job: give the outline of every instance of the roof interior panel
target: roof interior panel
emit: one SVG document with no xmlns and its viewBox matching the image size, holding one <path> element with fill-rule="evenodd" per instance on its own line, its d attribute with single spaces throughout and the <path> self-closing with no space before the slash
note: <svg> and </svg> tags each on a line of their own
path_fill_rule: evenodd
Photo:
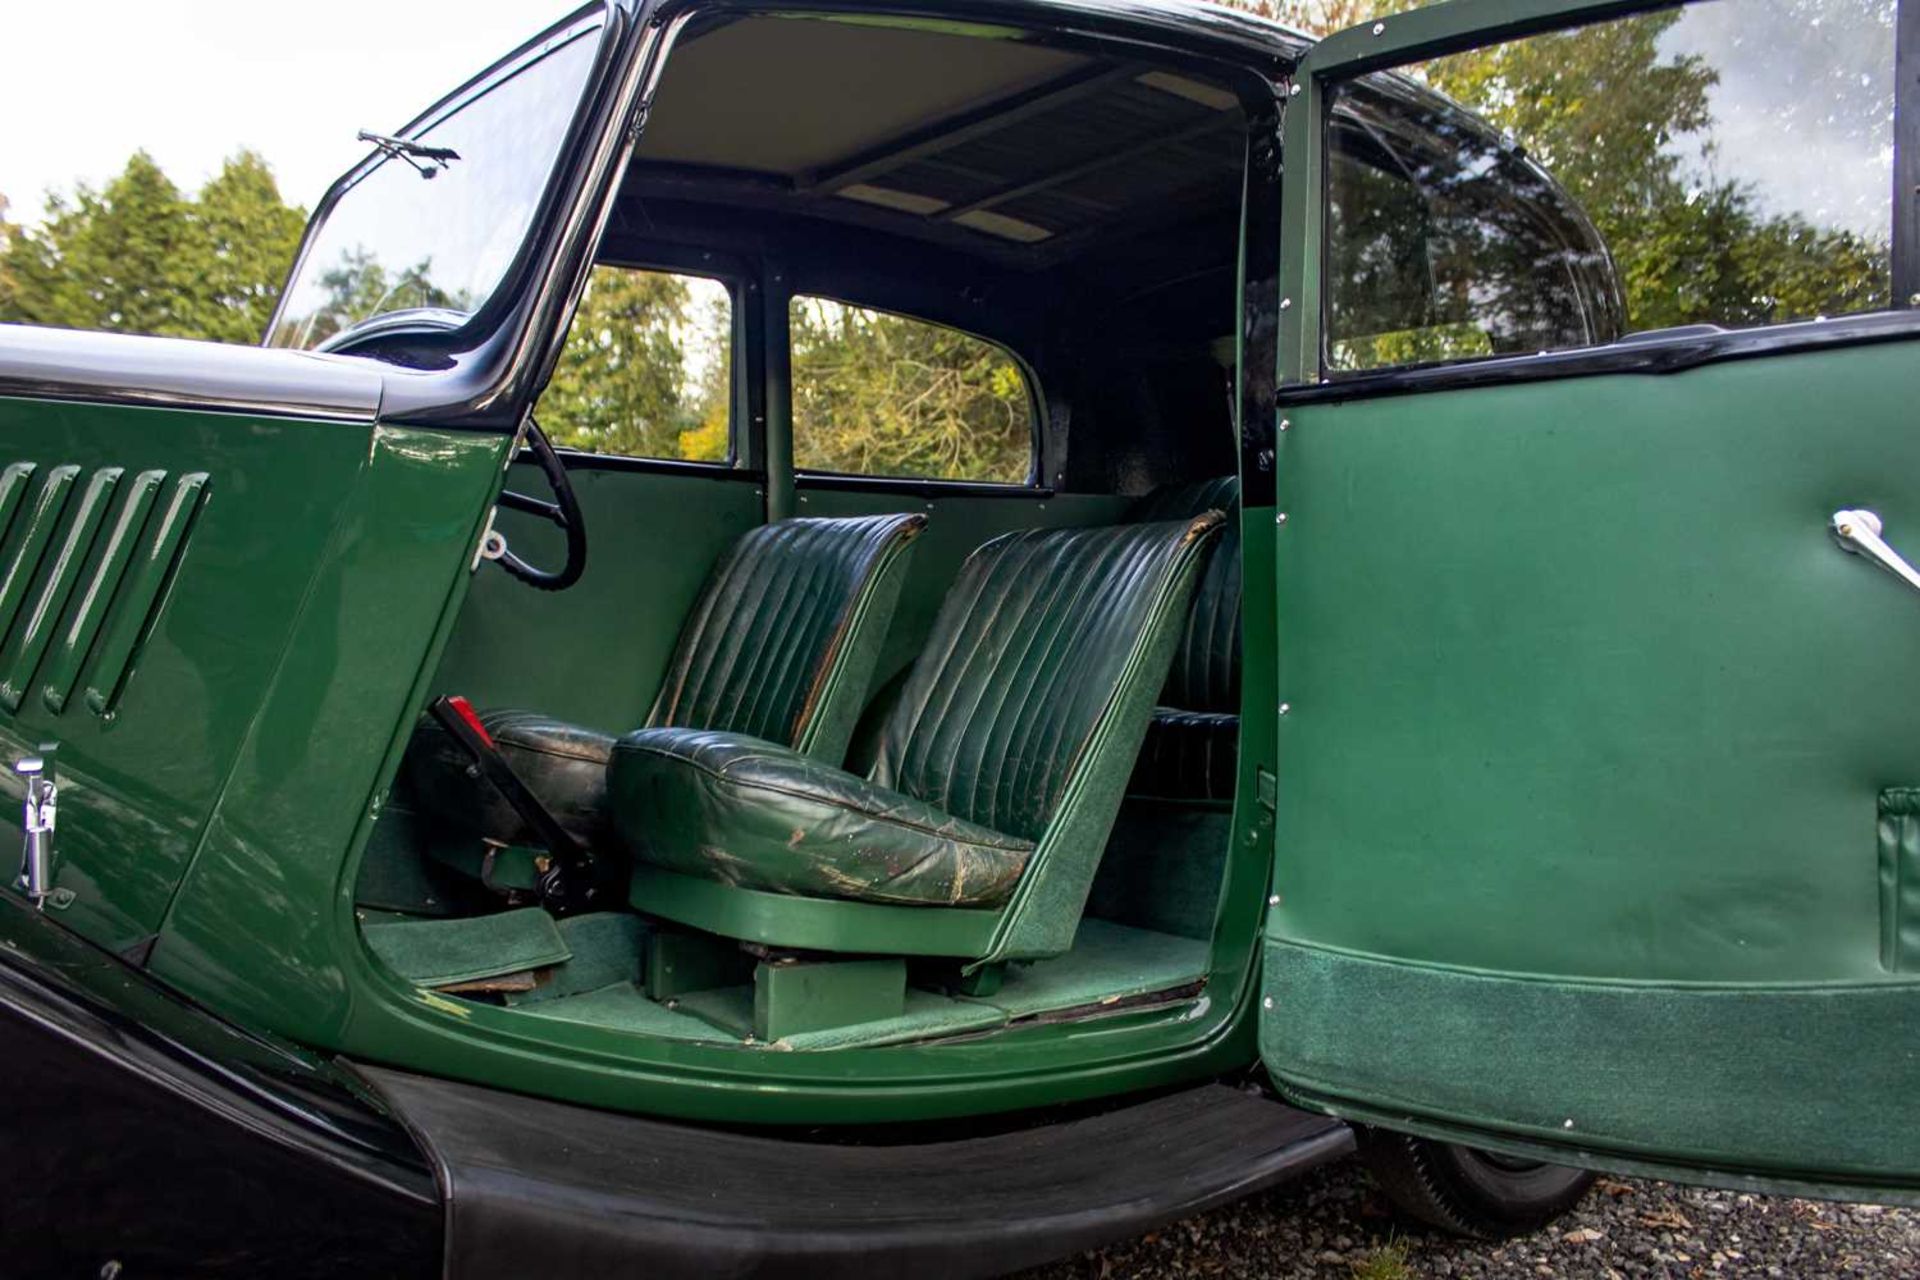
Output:
<svg viewBox="0 0 1920 1280">
<path fill-rule="evenodd" d="M 717 190 L 745 175 L 784 187 L 817 211 L 858 208 L 931 234 L 974 236 L 1009 246 L 1040 246 L 1060 237 L 1153 217 L 1156 207 L 1236 200 L 1245 121 L 1230 90 L 1194 74 L 1108 61 L 1006 39 L 864 21 L 757 17 L 731 21 L 684 43 L 673 55 L 640 146 L 634 175 L 643 182 L 650 161 L 710 175 Z"/>
</svg>

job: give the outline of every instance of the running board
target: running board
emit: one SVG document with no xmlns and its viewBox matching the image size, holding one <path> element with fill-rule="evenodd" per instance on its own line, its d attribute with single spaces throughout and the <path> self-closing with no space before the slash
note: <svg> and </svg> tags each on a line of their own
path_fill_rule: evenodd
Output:
<svg viewBox="0 0 1920 1280">
<path fill-rule="evenodd" d="M 379 1068 L 358 1066 L 434 1160 L 446 1202 L 445 1275 L 458 1280 L 539 1275 L 545 1280 L 625 1276 L 897 1276 L 961 1278 L 998 1275 L 1123 1238 L 1253 1192 L 1352 1151 L 1353 1137 L 1344 1123 L 1224 1085 L 1209 1084 L 1058 1122 L 983 1136 L 889 1145 L 864 1145 L 704 1128 L 599 1111 Z"/>
</svg>

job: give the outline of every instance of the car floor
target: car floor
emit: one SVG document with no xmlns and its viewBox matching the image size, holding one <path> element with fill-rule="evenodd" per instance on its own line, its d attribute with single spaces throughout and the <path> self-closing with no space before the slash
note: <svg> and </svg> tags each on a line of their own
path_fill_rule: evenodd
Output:
<svg viewBox="0 0 1920 1280">
<path fill-rule="evenodd" d="M 787 1050 L 871 1047 L 993 1029 L 1018 1019 L 1067 1010 L 1096 1008 L 1155 993 L 1176 991 L 1204 979 L 1208 961 L 1208 943 L 1092 918 L 1083 920 L 1073 948 L 1065 956 L 1011 965 L 999 991 L 989 996 L 957 996 L 915 987 L 908 990 L 905 1011 L 897 1017 L 793 1035 L 776 1043 Z M 532 1016 L 613 1028 L 651 1036 L 692 1041 L 749 1043 L 753 1012 L 753 987 L 745 984 L 690 993 L 665 1003 L 650 1000 L 633 979 L 623 978 L 588 991 L 517 1002 L 513 1007 Z"/>
</svg>

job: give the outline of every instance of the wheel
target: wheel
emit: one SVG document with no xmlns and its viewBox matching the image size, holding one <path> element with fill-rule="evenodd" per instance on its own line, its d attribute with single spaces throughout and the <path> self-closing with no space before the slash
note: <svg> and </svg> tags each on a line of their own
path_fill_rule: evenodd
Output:
<svg viewBox="0 0 1920 1280">
<path fill-rule="evenodd" d="M 1571 1209 L 1583 1197 L 1595 1178 L 1589 1171 L 1518 1159 L 1470 1148 L 1381 1130 L 1360 1131 L 1360 1153 L 1376 1183 L 1403 1214 L 1454 1234 L 1481 1239 L 1501 1239 L 1534 1231 Z"/>
</svg>

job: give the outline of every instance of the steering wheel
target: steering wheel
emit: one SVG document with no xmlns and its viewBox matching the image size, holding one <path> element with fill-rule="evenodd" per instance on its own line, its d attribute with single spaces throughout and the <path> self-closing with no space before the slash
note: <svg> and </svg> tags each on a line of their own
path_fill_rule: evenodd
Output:
<svg viewBox="0 0 1920 1280">
<path fill-rule="evenodd" d="M 537 589 L 549 591 L 565 590 L 579 580 L 587 564 L 587 540 L 583 517 L 563 462 L 536 422 L 529 418 L 523 447 L 539 465 L 556 498 L 552 503 L 513 491 L 503 491 L 499 496 L 499 506 L 545 518 L 560 528 L 566 537 L 566 560 L 558 571 L 542 570 L 526 562 L 510 550 L 503 550 L 497 562 L 516 578 Z"/>
</svg>

